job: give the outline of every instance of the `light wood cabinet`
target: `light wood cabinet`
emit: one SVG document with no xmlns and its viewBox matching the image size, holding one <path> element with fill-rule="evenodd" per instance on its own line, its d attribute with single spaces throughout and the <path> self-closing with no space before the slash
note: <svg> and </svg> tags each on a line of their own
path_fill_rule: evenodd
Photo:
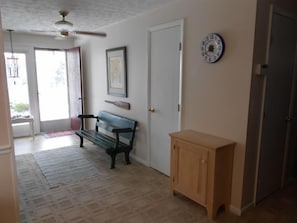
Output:
<svg viewBox="0 0 297 223">
<path fill-rule="evenodd" d="M 229 140 L 198 132 L 191 130 L 184 130 L 179 132 L 171 133 L 171 161 L 170 184 L 170 191 L 173 196 L 174 192 L 178 192 L 195 201 L 207 209 L 207 214 L 209 219 L 214 219 L 219 208 L 223 206 L 225 210 L 229 208 L 230 201 L 232 177 L 233 157 L 235 143 Z"/>
</svg>

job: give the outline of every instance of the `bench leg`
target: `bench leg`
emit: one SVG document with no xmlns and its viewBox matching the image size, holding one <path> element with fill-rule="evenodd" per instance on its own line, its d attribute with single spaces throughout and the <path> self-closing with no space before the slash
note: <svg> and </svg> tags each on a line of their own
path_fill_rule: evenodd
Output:
<svg viewBox="0 0 297 223">
<path fill-rule="evenodd" d="M 83 137 L 80 136 L 80 147 L 83 147 Z"/>
<path fill-rule="evenodd" d="M 125 154 L 125 158 L 127 166 L 129 164 L 131 164 L 129 156 L 129 151 L 126 151 Z"/>
<path fill-rule="evenodd" d="M 111 164 L 110 169 L 114 169 L 115 167 L 116 154 L 117 153 L 111 150 L 112 149 L 108 149 L 107 148 L 106 153 L 110 155 L 111 159 Z"/>
<path fill-rule="evenodd" d="M 114 169 L 115 168 L 115 164 L 116 154 L 114 153 L 112 153 L 110 154 L 111 158 L 111 164 L 110 169 Z"/>
</svg>

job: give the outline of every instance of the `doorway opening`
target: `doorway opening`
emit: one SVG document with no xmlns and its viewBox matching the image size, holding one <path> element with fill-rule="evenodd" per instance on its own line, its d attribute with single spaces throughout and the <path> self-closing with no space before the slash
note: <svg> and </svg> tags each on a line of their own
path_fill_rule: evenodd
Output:
<svg viewBox="0 0 297 223">
<path fill-rule="evenodd" d="M 37 107 L 40 126 L 40 132 L 44 132 L 46 133 L 70 130 L 77 130 L 80 126 L 80 121 L 78 117 L 83 111 L 83 81 L 81 69 L 81 58 L 80 47 L 77 47 L 69 49 L 57 49 L 35 48 L 35 53 L 37 92 L 38 97 L 36 107 Z"/>
<path fill-rule="evenodd" d="M 40 122 L 48 121 L 65 119 L 69 119 L 69 109 L 68 90 L 67 77 L 66 62 L 66 58 L 65 51 L 61 50 L 47 49 L 36 49 L 35 52 L 36 64 L 36 68 L 38 88 L 38 95 L 40 118 Z"/>
<path fill-rule="evenodd" d="M 295 160 L 294 155 L 296 155 L 296 144 L 292 141 L 296 132 L 296 124 L 293 118 L 296 114 L 296 104 L 295 100 L 296 96 L 297 54 L 296 46 L 297 42 L 297 32 L 295 28 L 297 24 L 297 20 L 293 17 L 286 14 L 280 11 L 276 10 L 272 12 L 271 23 L 271 42 L 269 52 L 269 65 L 267 71 L 268 75 L 265 78 L 265 94 L 263 114 L 263 120 L 259 155 L 255 202 L 258 203 L 274 192 L 284 187 L 289 181 L 292 169 L 290 166 L 294 165 Z M 285 53 L 286 57 L 282 57 Z"/>
</svg>

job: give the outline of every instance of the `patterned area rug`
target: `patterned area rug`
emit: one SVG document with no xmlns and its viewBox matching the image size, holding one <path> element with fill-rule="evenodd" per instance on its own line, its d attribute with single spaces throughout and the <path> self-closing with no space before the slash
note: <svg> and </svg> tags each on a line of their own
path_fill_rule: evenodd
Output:
<svg viewBox="0 0 297 223">
<path fill-rule="evenodd" d="M 76 181 L 85 179 L 94 176 L 99 175 L 99 171 L 93 164 L 93 162 L 89 161 L 83 149 L 74 146 L 72 147 L 68 147 L 50 150 L 38 152 L 33 154 L 34 158 L 39 166 L 48 183 L 51 188 L 57 187 L 64 184 L 72 181 Z"/>
<path fill-rule="evenodd" d="M 74 133 L 74 131 L 70 130 L 69 131 L 65 131 L 53 132 L 48 133 L 44 135 L 46 138 L 51 138 L 65 136 L 69 135 L 73 135 Z"/>
</svg>

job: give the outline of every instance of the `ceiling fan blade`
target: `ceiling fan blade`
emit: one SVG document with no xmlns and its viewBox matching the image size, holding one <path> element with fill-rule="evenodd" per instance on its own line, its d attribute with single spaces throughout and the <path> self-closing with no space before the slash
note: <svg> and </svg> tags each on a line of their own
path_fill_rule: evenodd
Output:
<svg viewBox="0 0 297 223">
<path fill-rule="evenodd" d="M 47 33 L 45 32 L 49 33 L 58 32 L 54 30 L 29 30 L 29 32 L 43 33 Z"/>
<path fill-rule="evenodd" d="M 23 30 L 25 31 L 20 30 L 20 31 L 17 32 L 23 33 L 27 33 L 37 35 L 53 36 L 59 35 L 59 31 L 49 30 Z"/>
<path fill-rule="evenodd" d="M 96 36 L 105 37 L 108 35 L 106 33 L 100 32 L 95 32 L 81 31 L 73 31 L 72 33 L 76 34 L 87 35 Z"/>
</svg>

